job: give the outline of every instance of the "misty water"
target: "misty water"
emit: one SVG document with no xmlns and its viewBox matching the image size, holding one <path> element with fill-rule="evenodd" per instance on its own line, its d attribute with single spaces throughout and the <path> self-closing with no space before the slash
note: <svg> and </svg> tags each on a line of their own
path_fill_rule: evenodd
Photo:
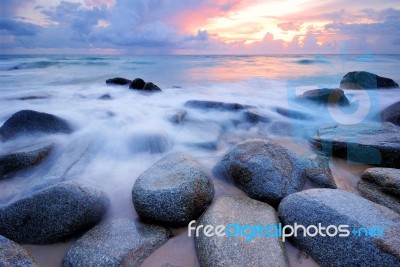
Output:
<svg viewBox="0 0 400 267">
<path fill-rule="evenodd" d="M 75 129 L 73 134 L 38 137 L 26 137 L 0 144 L 0 155 L 37 143 L 56 143 L 56 148 L 42 164 L 31 170 L 19 173 L 10 179 L 0 180 L 0 204 L 7 204 L 41 186 L 40 177 L 50 170 L 57 174 L 57 164 L 76 158 L 81 159 L 67 174 L 67 179 L 81 180 L 98 187 L 108 193 L 111 199 L 111 205 L 105 218 L 137 217 L 131 198 L 131 190 L 136 178 L 163 156 L 175 151 L 185 151 L 202 163 L 209 172 L 231 145 L 249 138 L 267 138 L 283 145 L 304 156 L 310 155 L 312 151 L 308 141 L 318 127 L 329 123 L 352 124 L 370 122 L 380 123 L 379 111 L 398 100 L 400 90 L 346 90 L 345 94 L 352 104 L 345 108 L 320 106 L 295 100 L 305 90 L 320 88 L 336 88 L 344 74 L 350 71 L 363 70 L 400 81 L 400 55 L 287 55 L 283 56 L 0 56 L 0 126 L 16 111 L 27 109 L 54 114 L 69 121 Z M 188 237 L 186 228 L 172 229 L 174 236 L 144 262 L 142 266 L 161 266 L 168 263 L 174 266 L 198 266 L 192 239 Z M 246 121 L 243 111 L 206 110 L 184 107 L 187 100 L 205 100 L 229 102 L 253 106 L 271 120 L 267 123 L 252 124 Z M 331 163 L 332 172 L 339 188 L 353 191 L 360 175 L 367 166 L 348 163 L 344 160 L 334 159 Z M 43 266 L 58 266 L 73 241 L 45 246 L 24 245 Z M 164 91 L 150 95 L 131 90 L 126 86 L 107 86 L 105 80 L 113 77 L 138 78 L 154 82 Z M 217 196 L 245 194 L 228 182 L 212 177 Z M 289 244 L 287 245 L 292 266 L 315 266 L 312 260 L 306 257 Z M 170 121 L 173 114 L 180 114 L 184 109 L 187 113 L 183 123 L 175 124 Z M 306 119 L 294 119 L 287 115 L 288 111 L 301 113 Z M 110 95 L 109 99 L 101 99 L 106 94 Z"/>
</svg>

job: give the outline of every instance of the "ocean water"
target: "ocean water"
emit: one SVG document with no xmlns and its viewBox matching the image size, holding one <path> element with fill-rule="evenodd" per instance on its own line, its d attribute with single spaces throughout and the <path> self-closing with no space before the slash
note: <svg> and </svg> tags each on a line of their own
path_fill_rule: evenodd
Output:
<svg viewBox="0 0 400 267">
<path fill-rule="evenodd" d="M 26 189 L 35 182 L 35 178 L 71 147 L 91 147 L 86 152 L 84 164 L 76 166 L 73 179 L 81 180 L 99 187 L 110 195 L 111 206 L 105 218 L 127 217 L 132 218 L 137 217 L 131 201 L 131 189 L 136 178 L 159 159 L 172 151 L 185 151 L 200 161 L 209 172 L 231 145 L 245 139 L 254 137 L 271 139 L 305 156 L 313 152 L 307 141 L 316 129 L 322 125 L 333 123 L 348 124 L 380 122 L 379 111 L 399 100 L 400 90 L 345 90 L 346 95 L 352 104 L 346 108 L 327 107 L 301 102 L 295 99 L 306 90 L 320 88 L 336 88 L 344 74 L 350 71 L 363 70 L 400 81 L 400 55 L 291 55 L 269 56 L 68 56 L 61 55 L 41 56 L 0 56 L 0 126 L 16 111 L 27 109 L 54 114 L 68 120 L 76 130 L 73 134 L 50 137 L 58 146 L 55 155 L 49 157 L 41 166 L 12 179 L 0 181 L 0 205 L 10 202 L 27 193 Z M 187 237 L 187 232 L 183 229 L 173 229 L 174 237 L 145 261 L 144 266 L 160 266 L 166 263 L 178 266 L 198 266 L 191 239 Z M 231 102 L 254 106 L 258 111 L 269 119 L 269 123 L 253 124 L 247 122 L 243 112 L 193 109 L 183 106 L 187 100 L 205 100 Z M 342 160 L 336 159 L 331 162 L 332 170 L 339 187 L 352 191 L 365 165 L 350 166 Z M 58 266 L 71 242 L 46 246 L 25 246 L 43 266 Z M 130 90 L 125 86 L 107 86 L 105 80 L 113 77 L 140 78 L 157 84 L 164 92 L 148 95 Z M 36 139 L 27 137 L 0 144 L 0 154 L 32 144 Z M 299 252 L 287 244 L 292 266 L 315 266 L 311 259 L 304 258 Z M 213 178 L 217 195 L 244 194 L 230 184 Z M 187 111 L 184 124 L 171 124 L 170 117 L 183 110 Z M 303 119 L 287 116 L 295 112 L 302 114 Z M 99 98 L 107 93 L 112 99 L 106 100 Z"/>
</svg>

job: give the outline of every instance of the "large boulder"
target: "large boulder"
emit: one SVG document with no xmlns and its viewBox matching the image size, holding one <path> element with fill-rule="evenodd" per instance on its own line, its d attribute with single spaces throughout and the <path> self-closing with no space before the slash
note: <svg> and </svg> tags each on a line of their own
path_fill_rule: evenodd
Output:
<svg viewBox="0 0 400 267">
<path fill-rule="evenodd" d="M 325 126 L 317 130 L 311 141 L 315 148 L 321 151 L 328 156 L 337 156 L 345 158 L 349 161 L 360 163 L 369 164 L 384 167 L 389 167 L 400 168 L 400 128 L 390 123 L 385 123 L 381 124 L 367 124 L 345 125 L 337 125 Z"/>
<path fill-rule="evenodd" d="M 246 108 L 249 108 L 251 106 L 235 103 L 231 103 L 215 101 L 199 100 L 190 100 L 185 103 L 185 107 L 208 110 L 211 109 L 231 111 L 235 111 L 242 110 Z"/>
<path fill-rule="evenodd" d="M 267 204 L 245 197 L 225 197 L 218 198 L 207 211 L 203 215 L 197 223 L 197 230 L 199 235 L 195 237 L 195 242 L 196 252 L 201 266 L 239 266 L 289 266 L 283 243 L 280 238 L 270 236 L 266 236 L 265 230 L 261 233 L 256 234 L 256 227 L 266 227 L 270 225 L 278 225 L 278 219 L 275 210 Z M 223 236 L 205 234 L 206 228 L 210 225 L 215 227 L 224 226 Z"/>
<path fill-rule="evenodd" d="M 33 193 L 17 201 L 5 206 L 0 206 L 0 234 L 19 243 L 28 244 L 48 244 L 63 241 L 73 236 L 83 233 L 92 227 L 99 221 L 109 205 L 109 200 L 106 194 L 93 187 L 74 181 L 69 181 L 58 184 Z"/>
<path fill-rule="evenodd" d="M 50 144 L 42 144 L 26 147 L 12 152 L 4 155 L 0 155 L 0 181 L 3 176 L 11 172 L 12 172 L 32 167 L 38 164 L 46 158 L 54 146 L 53 142 Z"/>
<path fill-rule="evenodd" d="M 363 174 L 357 186 L 358 190 L 362 196 L 370 200 L 387 207 L 399 213 L 400 213 L 400 169 L 388 168 L 368 168 Z"/>
<path fill-rule="evenodd" d="M 39 266 L 31 255 L 22 247 L 16 243 L 0 235 L 0 266 L 5 267 L 39 267 Z"/>
<path fill-rule="evenodd" d="M 346 74 L 342 79 L 340 83 L 340 88 L 345 89 L 366 89 L 387 88 L 395 88 L 400 86 L 396 82 L 389 78 L 382 77 L 375 74 L 364 71 L 354 71 Z"/>
<path fill-rule="evenodd" d="M 294 227 L 297 223 L 297 235 L 292 234 L 292 240 L 322 266 L 400 266 L 400 215 L 382 206 L 349 192 L 336 189 L 311 189 L 287 196 L 278 207 L 279 215 L 284 224 Z M 304 229 L 298 225 L 304 226 L 309 234 L 305 236 Z"/>
<path fill-rule="evenodd" d="M 303 188 L 306 177 L 306 170 L 308 166 L 308 162 L 300 158 L 295 154 L 283 146 L 261 139 L 251 139 L 242 142 L 234 146 L 213 169 L 218 175 L 223 176 L 233 181 L 237 186 L 248 194 L 252 198 L 266 202 L 276 207 L 282 199 L 288 195 L 299 191 Z"/>
<path fill-rule="evenodd" d="M 400 101 L 397 102 L 384 109 L 381 113 L 381 118 L 383 122 L 390 122 L 396 125 L 400 126 Z"/>
<path fill-rule="evenodd" d="M 309 100 L 319 104 L 323 104 L 334 105 L 344 106 L 349 105 L 349 101 L 346 97 L 343 90 L 339 89 L 332 89 L 325 88 L 321 89 L 309 90 L 305 92 L 304 92 L 302 96 L 299 98 L 302 99 Z"/>
<path fill-rule="evenodd" d="M 119 77 L 114 78 L 108 79 L 106 81 L 107 86 L 108 85 L 126 85 L 131 83 L 131 80 Z"/>
<path fill-rule="evenodd" d="M 138 220 L 119 219 L 115 220 L 108 220 L 96 226 L 75 242 L 67 253 L 64 258 L 64 267 L 89 266 L 107 266 L 111 267 L 126 266 L 134 267 L 140 265 L 146 257 L 168 240 L 169 236 L 168 230 L 162 227 L 143 223 Z"/>
<path fill-rule="evenodd" d="M 12 139 L 21 135 L 33 134 L 46 133 L 72 133 L 72 128 L 69 123 L 65 120 L 57 116 L 51 114 L 43 113 L 31 110 L 21 110 L 10 117 L 0 128 L 0 137 L 5 141 Z"/>
<path fill-rule="evenodd" d="M 190 156 L 184 153 L 177 152 L 169 155 L 163 158 L 137 178 L 132 190 L 132 198 L 135 209 L 140 216 L 145 219 L 164 224 L 174 226 L 181 226 L 198 217 L 213 199 L 214 193 L 214 188 L 211 179 L 201 165 Z"/>
</svg>

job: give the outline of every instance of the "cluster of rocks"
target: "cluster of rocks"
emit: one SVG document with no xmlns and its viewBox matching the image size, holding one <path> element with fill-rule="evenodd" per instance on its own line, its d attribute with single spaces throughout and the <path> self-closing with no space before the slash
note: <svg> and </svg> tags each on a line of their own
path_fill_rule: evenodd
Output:
<svg viewBox="0 0 400 267">
<path fill-rule="evenodd" d="M 133 80 L 131 80 L 119 77 L 115 77 L 117 78 L 113 78 L 106 80 L 106 84 L 109 85 L 129 85 L 129 89 L 136 90 L 143 92 L 160 92 L 162 91 L 158 86 L 151 82 L 146 82 L 142 79 L 140 78 L 136 78 Z"/>
</svg>

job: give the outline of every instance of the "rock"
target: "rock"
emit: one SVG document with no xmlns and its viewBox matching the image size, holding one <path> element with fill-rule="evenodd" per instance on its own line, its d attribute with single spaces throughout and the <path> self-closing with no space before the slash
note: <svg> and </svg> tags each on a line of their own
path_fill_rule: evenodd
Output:
<svg viewBox="0 0 400 267">
<path fill-rule="evenodd" d="M 34 259 L 25 249 L 16 243 L 0 235 L 0 266 L 5 267 L 39 267 L 38 263 Z"/>
<path fill-rule="evenodd" d="M 383 122 L 390 122 L 396 125 L 400 126 L 400 101 L 397 102 L 384 109 L 381 114 L 381 118 Z"/>
<path fill-rule="evenodd" d="M 332 89 L 322 88 L 324 89 L 319 89 L 311 90 L 304 92 L 300 99 L 310 100 L 319 104 L 337 105 L 341 106 L 345 106 L 350 104 L 349 100 L 346 97 L 343 90 L 339 89 Z"/>
<path fill-rule="evenodd" d="M 276 207 L 282 199 L 286 196 L 299 191 L 303 188 L 306 177 L 306 170 L 308 162 L 300 158 L 295 154 L 284 147 L 262 139 L 249 139 L 238 144 L 233 147 L 214 168 L 215 173 L 231 180 L 252 198 L 263 201 Z"/>
<path fill-rule="evenodd" d="M 168 230 L 162 227 L 143 223 L 138 220 L 117 219 L 106 221 L 96 226 L 75 242 L 65 256 L 63 264 L 64 267 L 83 266 L 107 266 L 111 267 L 124 266 L 128 266 L 133 267 L 138 266 L 155 250 L 166 242 L 169 238 L 169 234 Z"/>
<path fill-rule="evenodd" d="M 340 83 L 340 88 L 347 89 L 366 89 L 387 88 L 396 88 L 400 86 L 396 82 L 389 78 L 382 77 L 375 74 L 364 71 L 354 71 L 352 72 L 348 72 L 342 79 Z"/>
<path fill-rule="evenodd" d="M 193 108 L 198 109 L 213 109 L 231 111 L 235 111 L 242 110 L 246 108 L 250 108 L 251 106 L 244 105 L 236 103 L 230 103 L 214 101 L 193 100 L 190 100 L 185 103 L 185 107 Z"/>
<path fill-rule="evenodd" d="M 367 181 L 373 183 L 378 187 L 384 192 L 391 194 L 396 195 L 400 197 L 400 169 L 390 168 L 368 168 L 361 177 L 362 180 Z"/>
<path fill-rule="evenodd" d="M 375 184 L 364 180 L 360 180 L 357 185 L 357 189 L 360 194 L 360 195 L 369 200 L 379 204 L 388 208 L 400 214 L 400 196 L 391 195 L 384 192 Z"/>
<path fill-rule="evenodd" d="M 244 111 L 244 116 L 247 121 L 252 123 L 256 123 L 261 122 L 268 123 L 272 120 L 270 118 L 267 114 L 263 114 L 263 112 L 255 108 L 251 108 Z"/>
<path fill-rule="evenodd" d="M 168 117 L 168 119 L 171 123 L 176 124 L 181 124 L 185 118 L 187 114 L 187 111 L 185 109 L 175 110 L 172 114 L 171 113 Z"/>
<path fill-rule="evenodd" d="M 0 155 L 0 181 L 2 177 L 9 173 L 20 170 L 32 167 L 38 164 L 42 161 L 47 157 L 54 146 L 53 142 L 50 144 L 41 144 L 27 147 L 8 153 L 4 155 Z"/>
<path fill-rule="evenodd" d="M 307 114 L 298 111 L 282 108 L 278 107 L 275 109 L 278 114 L 279 114 L 290 119 L 301 120 L 312 120 L 313 118 L 313 117 Z"/>
<path fill-rule="evenodd" d="M 210 150 L 217 150 L 219 140 L 223 131 L 223 130 L 219 124 L 213 122 L 201 121 L 190 121 L 185 123 L 184 123 L 178 131 L 175 137 L 181 143 L 187 146 L 200 148 Z"/>
<path fill-rule="evenodd" d="M 210 178 L 201 165 L 190 156 L 184 153 L 177 152 L 169 155 L 163 158 L 137 178 L 132 190 L 132 198 L 135 209 L 142 218 L 171 226 L 181 226 L 186 224 L 190 221 L 197 218 L 212 200 L 214 195 L 214 188 Z"/>
<path fill-rule="evenodd" d="M 142 90 L 144 88 L 145 84 L 146 84 L 144 80 L 140 78 L 136 78 L 133 80 L 132 81 L 129 86 L 130 89 L 137 89 Z"/>
<path fill-rule="evenodd" d="M 324 156 L 318 155 L 315 154 L 307 158 L 310 162 L 310 164 L 306 171 L 307 178 L 315 185 L 319 187 L 336 189 L 338 187 L 337 186 L 331 172 L 331 170 L 329 166 L 329 158 Z"/>
<path fill-rule="evenodd" d="M 290 195 L 281 202 L 278 209 L 279 215 L 284 224 L 292 226 L 296 223 L 307 228 L 311 225 L 326 227 L 331 226 L 329 232 L 332 236 L 326 235 L 326 229 L 321 231 L 325 236 L 319 234 L 305 237 L 303 230 L 299 227 L 297 237 L 291 236 L 294 242 L 322 266 L 400 266 L 400 215 L 382 206 L 351 193 L 337 189 L 311 189 Z M 315 227 L 310 227 L 309 233 L 316 233 Z M 342 224 L 342 231 L 337 228 Z M 366 237 L 366 230 L 370 231 Z M 335 227 L 337 231 L 335 236 Z"/>
<path fill-rule="evenodd" d="M 0 234 L 19 243 L 28 244 L 49 244 L 67 240 L 69 238 L 80 234 L 89 229 L 97 223 L 105 212 L 109 204 L 109 200 L 106 194 L 94 188 L 74 181 L 60 183 L 54 186 L 48 187 L 40 191 L 30 194 L 19 200 L 8 205 L 0 206 Z"/>
<path fill-rule="evenodd" d="M 46 133 L 72 133 L 72 128 L 67 121 L 61 118 L 51 114 L 43 113 L 30 110 L 21 110 L 10 117 L 0 128 L 0 135 L 4 141 L 10 140 L 15 138 L 21 135 L 33 134 Z"/>
<path fill-rule="evenodd" d="M 148 92 L 155 92 L 162 91 L 158 86 L 151 82 L 147 82 L 144 86 L 142 90 Z"/>
<path fill-rule="evenodd" d="M 389 167 L 400 168 L 400 128 L 390 123 L 381 124 L 367 124 L 345 125 L 337 125 L 325 126 L 319 129 L 314 136 L 311 141 L 315 148 L 321 151 L 328 156 L 337 156 L 342 157 L 350 161 L 359 163 L 368 164 L 384 167 Z"/>
<path fill-rule="evenodd" d="M 98 98 L 101 100 L 111 100 L 112 98 L 110 94 L 105 94 L 101 96 Z"/>
<path fill-rule="evenodd" d="M 264 236 L 255 236 L 251 241 L 245 236 L 220 236 L 214 235 L 210 237 L 205 235 L 202 226 L 211 225 L 215 227 L 221 225 L 228 227 L 232 227 L 229 225 L 250 226 L 255 226 L 260 224 L 264 227 L 271 225 L 278 225 L 278 219 L 275 210 L 267 204 L 245 197 L 231 196 L 218 198 L 207 211 L 203 215 L 197 223 L 197 230 L 199 230 L 199 236 L 195 237 L 195 246 L 197 255 L 201 266 L 278 266 L 289 266 L 288 260 L 285 252 L 285 248 L 280 238 Z M 231 235 L 236 232 L 230 231 Z M 250 231 L 246 233 L 250 236 Z M 227 227 L 223 232 L 227 231 Z"/>
<path fill-rule="evenodd" d="M 167 151 L 171 148 L 171 143 L 169 138 L 166 134 L 160 133 L 137 133 L 139 134 L 135 134 L 132 138 L 132 142 L 130 144 L 131 149 L 135 152 L 148 152 L 152 154 L 155 153 L 163 153 Z"/>
<path fill-rule="evenodd" d="M 125 79 L 126 78 L 117 77 L 115 78 L 114 78 L 106 80 L 106 84 L 109 85 L 126 85 L 131 83 L 131 80 Z"/>
</svg>

